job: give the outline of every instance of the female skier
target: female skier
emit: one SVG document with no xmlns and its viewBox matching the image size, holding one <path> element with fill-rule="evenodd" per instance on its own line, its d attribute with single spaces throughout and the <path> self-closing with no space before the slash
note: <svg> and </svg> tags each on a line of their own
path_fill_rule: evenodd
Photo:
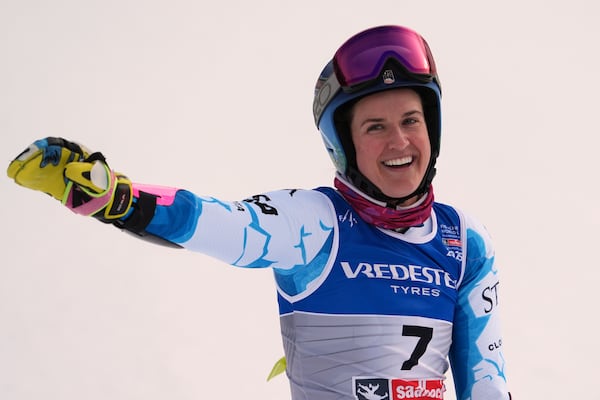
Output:
<svg viewBox="0 0 600 400">
<path fill-rule="evenodd" d="M 10 163 L 7 175 L 23 186 L 48 193 L 76 213 L 91 216 L 147 240 L 205 253 L 232 265 L 247 268 L 271 267 L 274 271 L 287 373 L 293 400 L 443 399 L 445 373 L 451 365 L 458 400 L 509 400 L 498 312 L 498 279 L 492 244 L 483 226 L 454 207 L 434 201 L 432 182 L 441 139 L 440 85 L 433 56 L 425 40 L 418 33 L 401 26 L 380 26 L 358 33 L 343 44 L 323 70 L 316 84 L 313 108 L 315 122 L 336 169 L 333 187 L 321 187 L 311 190 L 280 190 L 252 196 L 240 201 L 224 201 L 175 188 L 137 184 L 109 168 L 102 154 L 61 138 L 48 138 L 36 141 Z"/>
</svg>

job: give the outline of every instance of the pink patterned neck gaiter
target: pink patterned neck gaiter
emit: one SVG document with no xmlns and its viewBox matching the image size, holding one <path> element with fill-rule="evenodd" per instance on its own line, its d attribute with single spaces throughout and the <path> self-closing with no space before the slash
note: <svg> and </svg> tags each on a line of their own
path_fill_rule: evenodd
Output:
<svg viewBox="0 0 600 400">
<path fill-rule="evenodd" d="M 344 198 L 360 216 L 364 220 L 369 223 L 384 229 L 399 230 L 421 225 L 430 217 L 434 198 L 432 185 L 429 189 L 424 200 L 414 207 L 403 209 L 395 209 L 374 203 L 359 193 L 351 186 L 336 177 L 334 180 L 334 185 L 340 192 Z"/>
</svg>

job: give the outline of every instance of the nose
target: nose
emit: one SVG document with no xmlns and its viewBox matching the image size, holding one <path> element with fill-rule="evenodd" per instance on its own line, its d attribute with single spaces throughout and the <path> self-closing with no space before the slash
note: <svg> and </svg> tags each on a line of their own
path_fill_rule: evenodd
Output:
<svg viewBox="0 0 600 400">
<path fill-rule="evenodd" d="M 390 131 L 389 140 L 389 147 L 395 149 L 403 149 L 408 146 L 410 142 L 407 133 L 402 130 L 401 127 L 396 127 Z"/>
</svg>

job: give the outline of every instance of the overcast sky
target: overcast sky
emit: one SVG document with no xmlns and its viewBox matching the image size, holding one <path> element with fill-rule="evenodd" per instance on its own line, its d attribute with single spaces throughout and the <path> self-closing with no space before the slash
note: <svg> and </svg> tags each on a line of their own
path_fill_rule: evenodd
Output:
<svg viewBox="0 0 600 400">
<path fill-rule="evenodd" d="M 5 166 L 34 139 L 61 135 L 105 153 L 111 166 L 139 182 L 176 186 L 231 201 L 266 190 L 331 185 L 334 171 L 311 119 L 313 83 L 336 48 L 350 35 L 374 25 L 399 23 L 423 33 L 434 51 L 443 87 L 443 137 L 435 188 L 436 200 L 458 206 L 483 221 L 494 237 L 501 276 L 501 299 L 507 372 L 516 399 L 560 399 L 593 398 L 598 377 L 597 299 L 600 263 L 596 254 L 600 219 L 597 173 L 600 13 L 594 0 L 548 1 L 310 1 L 54 0 L 0 0 L 0 158 Z M 23 189 L 0 177 L 0 220 L 4 226 L 0 270 L 0 400 L 180 400 L 224 398 L 283 399 L 290 397 L 285 376 L 265 382 L 273 363 L 283 355 L 271 270 L 238 270 L 200 254 L 151 246 L 94 220 L 76 216 L 45 195 Z"/>
</svg>

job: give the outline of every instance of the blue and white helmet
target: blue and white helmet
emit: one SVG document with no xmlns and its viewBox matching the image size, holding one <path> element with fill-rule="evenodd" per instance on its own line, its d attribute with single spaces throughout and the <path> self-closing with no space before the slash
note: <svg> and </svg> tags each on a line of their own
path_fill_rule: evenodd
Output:
<svg viewBox="0 0 600 400">
<path fill-rule="evenodd" d="M 441 88 L 432 54 L 426 41 L 415 31 L 399 26 L 380 26 L 363 31 L 351 37 L 337 50 L 332 60 L 325 66 L 316 84 L 313 111 L 314 118 L 328 152 L 338 173 L 350 180 L 355 186 L 373 198 L 387 202 L 392 201 L 397 202 L 428 191 L 435 173 L 435 163 L 439 154 L 441 134 Z M 422 99 L 431 147 L 431 158 L 423 180 L 415 192 L 401 199 L 391 199 L 358 171 L 348 123 L 344 116 L 344 111 L 361 98 L 367 95 L 395 88 L 410 88 L 416 91 Z"/>
</svg>

